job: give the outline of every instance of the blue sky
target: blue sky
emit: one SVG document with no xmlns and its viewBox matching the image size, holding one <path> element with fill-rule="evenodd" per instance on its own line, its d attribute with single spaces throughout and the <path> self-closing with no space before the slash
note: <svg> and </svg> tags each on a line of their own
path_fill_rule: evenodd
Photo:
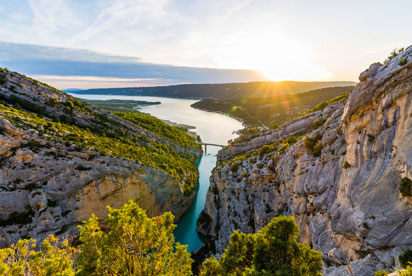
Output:
<svg viewBox="0 0 412 276">
<path fill-rule="evenodd" d="M 217 1 L 189 0 L 82 0 L 42 0 L 12 1 L 0 1 L 0 66 L 7 66 L 50 82 L 62 88 L 70 86 L 94 87 L 103 86 L 127 86 L 195 82 L 217 82 L 258 80 L 264 78 L 274 80 L 356 80 L 359 73 L 375 61 L 384 60 L 392 49 L 411 45 L 412 23 L 410 16 L 412 2 L 404 0 L 368 0 L 362 1 L 308 0 L 223 0 Z M 257 70 L 259 74 L 248 71 L 199 69 L 197 67 Z M 29 44 L 48 46 L 38 47 Z"/>
</svg>

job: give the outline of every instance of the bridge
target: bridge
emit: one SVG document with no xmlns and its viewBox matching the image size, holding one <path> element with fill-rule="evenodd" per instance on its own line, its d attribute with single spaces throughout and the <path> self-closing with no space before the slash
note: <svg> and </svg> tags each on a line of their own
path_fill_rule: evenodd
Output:
<svg viewBox="0 0 412 276">
<path fill-rule="evenodd" d="M 214 146 L 223 148 L 227 145 L 223 145 L 211 143 L 203 143 L 203 142 L 199 144 L 205 147 L 205 155 L 207 152 L 207 146 Z"/>
</svg>

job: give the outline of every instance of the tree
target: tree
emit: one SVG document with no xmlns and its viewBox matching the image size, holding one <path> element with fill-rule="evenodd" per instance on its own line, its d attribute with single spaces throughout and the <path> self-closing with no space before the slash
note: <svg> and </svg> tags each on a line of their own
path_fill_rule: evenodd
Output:
<svg viewBox="0 0 412 276">
<path fill-rule="evenodd" d="M 84 226 L 80 226 L 80 253 L 76 264 L 79 270 L 79 275 L 143 275 L 147 276 L 154 275 L 192 275 L 191 268 L 192 259 L 187 251 L 187 247 L 179 244 L 174 245 L 174 240 L 173 231 L 175 227 L 173 223 L 174 217 L 169 211 L 160 216 L 152 218 L 148 218 L 144 210 L 139 207 L 135 202 L 130 201 L 120 209 L 115 209 L 108 207 L 109 213 L 106 223 L 109 227 L 110 231 L 106 233 L 101 230 L 96 216 L 92 215 L 88 221 L 86 221 Z"/>
<path fill-rule="evenodd" d="M 51 235 L 45 239 L 40 247 L 40 250 L 34 250 L 37 246 L 35 239 L 27 239 L 21 240 L 9 248 L 0 249 L 0 275 L 7 276 L 24 276 L 28 275 L 33 276 L 54 275 L 59 276 L 71 276 L 75 275 L 74 264 L 74 256 L 76 252 L 74 248 L 69 246 L 67 241 L 59 242 L 58 238 L 52 235 Z"/>
<path fill-rule="evenodd" d="M 273 219 L 266 227 L 254 234 L 246 234 L 236 231 L 232 234 L 229 244 L 224 253 L 218 261 L 213 257 L 208 259 L 203 263 L 200 274 L 201 276 L 224 275 L 255 275 L 253 276 L 286 275 L 290 276 L 297 275 L 320 275 L 322 264 L 321 253 L 310 248 L 308 245 L 297 243 L 296 240 L 300 232 L 292 217 L 285 217 L 281 216 Z"/>
</svg>

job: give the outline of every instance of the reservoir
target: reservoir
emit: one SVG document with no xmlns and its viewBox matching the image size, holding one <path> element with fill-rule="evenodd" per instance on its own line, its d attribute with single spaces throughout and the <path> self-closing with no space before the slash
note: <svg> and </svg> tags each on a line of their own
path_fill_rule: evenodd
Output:
<svg viewBox="0 0 412 276">
<path fill-rule="evenodd" d="M 195 100 L 158 97 L 134 96 L 104 95 L 73 95 L 79 98 L 98 100 L 120 99 L 129 100 L 136 100 L 154 102 L 161 102 L 160 105 L 145 106 L 141 108 L 141 112 L 148 113 L 162 120 L 168 120 L 176 123 L 189 125 L 195 127 L 194 131 L 200 136 L 203 142 L 222 145 L 226 145 L 229 140 L 237 137 L 235 132 L 242 128 L 242 122 L 221 114 L 194 109 L 190 105 L 197 101 Z M 209 186 L 209 179 L 212 170 L 216 164 L 216 154 L 220 148 L 211 146 L 207 146 L 207 153 L 203 155 L 198 165 L 199 173 L 199 182 L 196 197 L 188 211 L 183 215 L 174 232 L 177 242 L 188 245 L 188 250 L 191 252 L 196 250 L 203 244 L 196 231 L 196 221 L 206 202 L 206 196 Z"/>
</svg>

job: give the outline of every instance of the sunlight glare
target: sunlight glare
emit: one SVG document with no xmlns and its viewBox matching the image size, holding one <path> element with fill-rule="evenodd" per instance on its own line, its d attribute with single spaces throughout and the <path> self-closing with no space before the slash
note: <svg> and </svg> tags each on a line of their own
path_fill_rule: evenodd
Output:
<svg viewBox="0 0 412 276">
<path fill-rule="evenodd" d="M 288 80 L 324 80 L 332 78 L 332 74 L 325 70 L 315 65 L 308 54 L 310 51 L 301 43 L 289 40 L 285 35 L 277 31 L 275 35 L 273 30 L 263 31 L 249 35 L 239 33 L 237 37 L 228 38 L 224 45 L 227 47 L 222 47 L 215 59 L 219 66 L 227 68 L 237 68 L 254 69 L 260 72 L 269 80 L 275 81 Z"/>
</svg>

